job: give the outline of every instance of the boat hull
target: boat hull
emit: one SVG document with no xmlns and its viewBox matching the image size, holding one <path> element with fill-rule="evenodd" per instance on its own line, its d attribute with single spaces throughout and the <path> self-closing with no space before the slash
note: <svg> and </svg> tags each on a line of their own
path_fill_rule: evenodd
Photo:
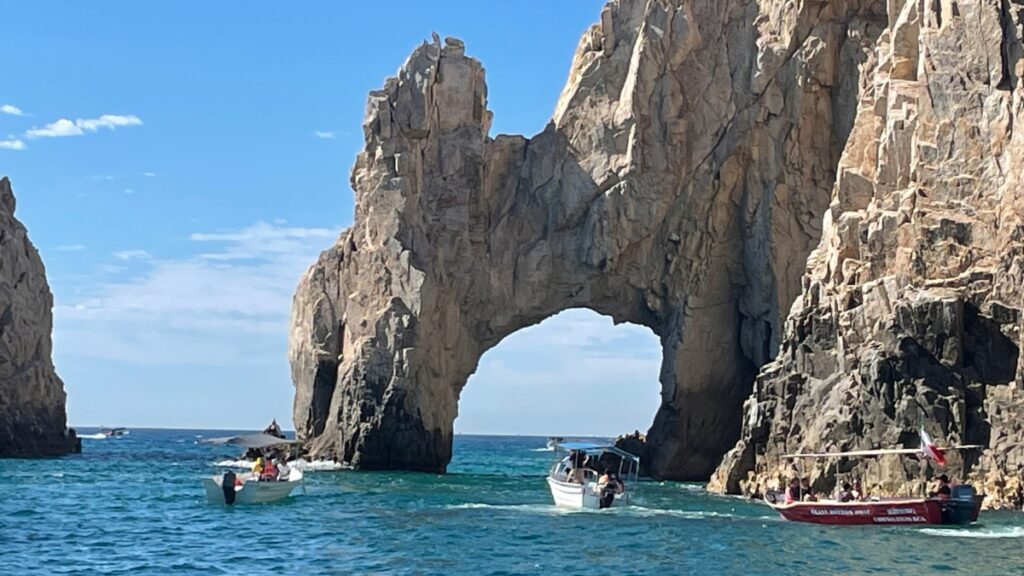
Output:
<svg viewBox="0 0 1024 576">
<path fill-rule="evenodd" d="M 238 476 L 242 481 L 241 487 L 236 485 L 235 504 L 269 503 L 284 499 L 291 495 L 293 491 L 303 483 L 303 476 L 301 471 L 293 469 L 287 481 L 253 481 L 250 474 L 245 474 Z M 208 502 L 214 503 L 225 504 L 225 500 L 221 476 L 203 478 L 203 483 L 206 493 Z"/>
<path fill-rule="evenodd" d="M 975 496 L 970 499 L 961 500 L 930 498 L 859 502 L 803 502 L 779 505 L 768 504 L 786 520 L 809 523 L 836 525 L 912 525 L 919 524 L 942 525 L 961 525 L 968 524 L 977 520 L 983 497 Z"/>
<path fill-rule="evenodd" d="M 600 495 L 594 483 L 590 482 L 585 485 L 560 481 L 549 476 L 547 480 L 555 505 L 560 508 L 583 510 L 584 509 L 597 510 L 601 509 L 600 502 Z M 629 493 L 616 494 L 609 507 L 623 507 L 629 505 Z"/>
</svg>

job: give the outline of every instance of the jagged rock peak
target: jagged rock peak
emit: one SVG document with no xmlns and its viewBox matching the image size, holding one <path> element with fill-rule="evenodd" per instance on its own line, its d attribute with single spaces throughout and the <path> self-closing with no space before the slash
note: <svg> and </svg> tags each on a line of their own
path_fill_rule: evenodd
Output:
<svg viewBox="0 0 1024 576">
<path fill-rule="evenodd" d="M 1021 387 L 1024 365 L 1020 355 L 1024 275 L 1024 222 L 1020 172 L 1024 159 L 1022 96 L 1024 3 L 987 1 L 931 2 L 889 0 L 885 27 L 864 67 L 868 81 L 859 95 L 855 122 L 841 158 L 821 241 L 807 262 L 801 293 L 789 314 L 779 357 L 762 371 L 747 402 L 741 439 L 727 456 L 711 484 L 714 490 L 757 494 L 795 473 L 780 457 L 783 453 L 918 445 L 917 427 L 923 422 L 931 435 L 947 444 L 982 444 L 986 451 L 952 452 L 947 473 L 956 478 L 974 480 L 989 497 L 989 506 L 1020 506 L 1024 501 L 1024 397 Z M 818 489 L 828 490 L 841 480 L 859 476 L 875 494 L 919 493 L 936 468 L 929 463 L 891 458 L 825 465 L 812 475 Z"/>
<path fill-rule="evenodd" d="M 294 298 L 290 346 L 297 431 L 316 455 L 332 456 L 359 467 L 444 470 L 451 455 L 452 426 L 462 388 L 483 353 L 511 333 L 569 308 L 582 307 L 651 328 L 663 342 L 662 403 L 647 438 L 652 473 L 665 478 L 706 479 L 740 433 L 742 403 L 758 369 L 778 351 L 785 312 L 799 293 L 803 263 L 821 236 L 821 217 L 829 204 L 840 152 L 851 129 L 859 95 L 870 79 L 862 74 L 884 25 L 885 5 L 867 1 L 799 2 L 730 0 L 717 2 L 611 0 L 581 40 L 551 123 L 535 137 L 490 136 L 483 67 L 454 39 L 422 44 L 383 88 L 370 94 L 364 126 L 366 144 L 351 173 L 356 197 L 355 221 L 304 275 Z"/>
<path fill-rule="evenodd" d="M 33 457 L 65 454 L 81 450 L 75 432 L 66 428 L 65 394 L 62 382 L 56 373 L 51 360 L 52 298 L 39 254 L 28 238 L 26 228 L 14 217 L 15 199 L 8 177 L 0 179 L 0 457 Z"/>
</svg>

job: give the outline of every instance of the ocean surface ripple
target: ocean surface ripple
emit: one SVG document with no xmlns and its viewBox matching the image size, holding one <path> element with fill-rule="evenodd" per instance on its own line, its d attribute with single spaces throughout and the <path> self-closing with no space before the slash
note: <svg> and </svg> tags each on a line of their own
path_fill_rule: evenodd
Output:
<svg viewBox="0 0 1024 576">
<path fill-rule="evenodd" d="M 198 444 L 196 438 L 224 433 L 198 430 L 133 430 L 128 438 L 84 440 L 84 454 L 49 460 L 0 460 L 0 563 L 12 574 L 337 574 L 747 574 L 932 574 L 938 572 L 985 574 L 1024 574 L 1024 514 L 984 512 L 981 524 L 964 529 L 824 527 L 785 523 L 761 504 L 706 494 L 698 485 L 652 481 L 633 486 L 636 507 L 602 512 L 567 512 L 552 507 L 544 478 L 551 454 L 543 450 L 544 438 L 458 436 L 449 475 L 307 470 L 305 493 L 275 504 L 228 507 L 207 503 L 199 478 L 225 470 L 217 464 L 237 464 L 238 449 Z"/>
</svg>

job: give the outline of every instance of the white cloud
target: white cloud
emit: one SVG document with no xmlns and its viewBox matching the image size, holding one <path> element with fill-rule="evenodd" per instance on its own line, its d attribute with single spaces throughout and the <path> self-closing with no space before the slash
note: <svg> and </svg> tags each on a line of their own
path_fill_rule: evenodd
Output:
<svg viewBox="0 0 1024 576">
<path fill-rule="evenodd" d="M 120 260 L 147 260 L 152 258 L 152 255 L 147 251 L 139 249 L 134 249 L 130 250 L 127 250 L 115 252 L 111 255 Z"/>
<path fill-rule="evenodd" d="M 62 118 L 41 128 L 33 128 L 26 131 L 26 136 L 30 138 L 59 137 L 80 136 L 90 132 L 96 132 L 102 128 L 113 130 L 119 127 L 137 126 L 142 124 L 141 118 L 134 115 L 119 115 L 103 114 L 99 118 L 87 119 L 77 119 L 73 121 L 66 118 Z"/>
<path fill-rule="evenodd" d="M 133 189 L 125 189 L 124 188 L 123 193 L 127 195 L 131 195 L 135 193 Z"/>
<path fill-rule="evenodd" d="M 327 131 L 315 130 L 314 133 L 315 137 L 322 139 L 336 139 L 336 131 Z"/>
<path fill-rule="evenodd" d="M 11 138 L 13 139 L 0 140 L 0 149 L 17 150 L 22 150 L 26 149 L 26 146 L 22 140 L 15 138 Z"/>
<path fill-rule="evenodd" d="M 152 178 L 159 176 L 154 172 L 147 172 L 149 171 L 142 173 L 142 176 Z"/>
<path fill-rule="evenodd" d="M 0 107 L 0 113 L 16 116 L 28 116 L 19 107 L 9 104 L 5 104 Z"/>
<path fill-rule="evenodd" d="M 115 177 L 111 175 L 94 175 L 89 178 L 95 181 L 114 181 Z"/>
<path fill-rule="evenodd" d="M 174 259 L 123 260 L 128 269 L 115 276 L 97 274 L 92 285 L 82 287 L 81 297 L 58 303 L 55 309 L 55 334 L 58 354 L 148 365 L 198 365 L 228 368 L 243 363 L 262 365 L 286 363 L 288 324 L 292 296 L 302 273 L 335 238 L 339 230 L 275 226 L 260 222 L 246 228 L 191 235 L 193 247 L 206 249 L 204 254 L 194 254 Z"/>
<path fill-rule="evenodd" d="M 71 252 L 76 252 L 85 250 L 86 246 L 79 244 L 73 244 L 69 245 L 61 245 L 56 247 L 56 250 L 60 251 Z"/>
</svg>

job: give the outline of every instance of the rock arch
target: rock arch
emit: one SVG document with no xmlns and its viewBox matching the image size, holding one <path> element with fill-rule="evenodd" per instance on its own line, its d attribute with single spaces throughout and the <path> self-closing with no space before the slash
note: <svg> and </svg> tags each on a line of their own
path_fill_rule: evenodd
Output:
<svg viewBox="0 0 1024 576">
<path fill-rule="evenodd" d="M 836 162 L 853 119 L 837 111 L 853 109 L 859 91 L 857 65 L 872 42 L 870 2 L 729 2 L 613 0 L 582 39 L 552 121 L 534 138 L 503 135 L 490 138 L 484 69 L 454 38 L 420 45 L 383 89 L 370 93 L 364 125 L 366 145 L 351 173 L 357 208 L 354 223 L 305 275 L 295 295 L 290 342 L 296 430 L 314 454 L 333 456 L 358 467 L 443 471 L 451 456 L 452 428 L 460 391 L 483 353 L 509 334 L 568 308 L 586 307 L 613 318 L 649 327 L 659 336 L 664 354 L 661 372 L 662 403 L 649 434 L 652 473 L 663 478 L 706 479 L 739 435 L 742 405 L 756 373 L 778 350 L 781 318 L 798 293 L 805 259 L 820 237 L 820 218 L 829 201 Z"/>
</svg>

